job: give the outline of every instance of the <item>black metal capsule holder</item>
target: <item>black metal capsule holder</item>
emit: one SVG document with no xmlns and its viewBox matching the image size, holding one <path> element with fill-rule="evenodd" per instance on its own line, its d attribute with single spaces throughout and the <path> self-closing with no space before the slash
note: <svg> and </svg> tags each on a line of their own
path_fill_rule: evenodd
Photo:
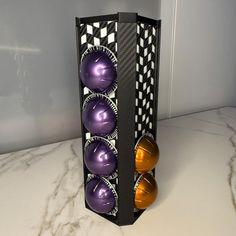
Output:
<svg viewBox="0 0 236 236">
<path fill-rule="evenodd" d="M 117 125 L 115 130 L 112 134 L 102 137 L 112 144 L 117 151 L 117 168 L 116 172 L 113 176 L 103 177 L 115 191 L 117 204 L 115 210 L 108 214 L 99 214 L 116 224 L 121 225 L 133 224 L 144 210 L 134 209 L 134 187 L 137 180 L 140 176 L 135 170 L 134 149 L 136 143 L 141 136 L 146 133 L 151 133 L 156 140 L 157 116 L 158 92 L 159 60 L 161 21 L 140 16 L 135 13 L 117 13 L 117 14 L 80 18 L 76 18 L 78 61 L 79 72 L 80 70 L 80 63 L 83 55 L 93 48 L 108 49 L 117 60 L 117 81 L 110 90 L 101 96 L 106 96 L 116 108 L 117 112 Z M 83 84 L 79 78 L 80 84 L 80 96 L 81 113 L 83 110 L 84 103 L 89 96 L 94 96 L 94 93 Z M 81 121 L 82 133 L 82 140 L 83 148 L 92 139 L 97 137 L 87 130 Z M 84 182 L 86 188 L 86 182 L 94 176 L 92 174 L 84 164 Z M 88 205 L 85 200 L 86 207 L 91 209 Z M 155 169 L 151 171 L 155 176 Z"/>
</svg>

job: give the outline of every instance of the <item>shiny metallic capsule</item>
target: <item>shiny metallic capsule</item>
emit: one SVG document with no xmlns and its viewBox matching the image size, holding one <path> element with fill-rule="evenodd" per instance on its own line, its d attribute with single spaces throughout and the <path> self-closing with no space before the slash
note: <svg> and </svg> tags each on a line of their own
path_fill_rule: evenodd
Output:
<svg viewBox="0 0 236 236">
<path fill-rule="evenodd" d="M 148 172 L 154 168 L 157 163 L 159 159 L 159 149 L 154 139 L 151 137 L 147 135 L 144 135 L 138 142 L 135 148 L 135 167 L 137 172 L 142 174 Z"/>
<path fill-rule="evenodd" d="M 134 190 L 135 190 L 134 195 L 135 202 L 134 203 L 135 207 L 139 209 L 145 209 L 152 204 L 155 200 L 157 196 L 158 192 L 158 187 L 154 177 L 151 174 L 147 173 L 142 175 L 141 175 L 137 182 L 136 182 Z"/>
</svg>

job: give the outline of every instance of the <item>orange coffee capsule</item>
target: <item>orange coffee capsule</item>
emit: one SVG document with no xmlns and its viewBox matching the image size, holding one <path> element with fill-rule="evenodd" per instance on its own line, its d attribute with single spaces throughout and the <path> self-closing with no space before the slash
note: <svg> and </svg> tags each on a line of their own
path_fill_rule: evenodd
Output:
<svg viewBox="0 0 236 236">
<path fill-rule="evenodd" d="M 142 174 L 148 172 L 154 168 L 157 163 L 159 159 L 159 149 L 154 139 L 151 137 L 147 135 L 144 135 L 138 142 L 135 148 L 135 167 L 137 172 Z"/>
<path fill-rule="evenodd" d="M 157 196 L 158 192 L 158 187 L 154 177 L 151 174 L 147 173 L 140 176 L 135 185 L 135 189 L 134 196 L 135 203 L 134 203 L 136 208 L 141 209 L 145 209 L 152 204 L 155 200 Z"/>
</svg>

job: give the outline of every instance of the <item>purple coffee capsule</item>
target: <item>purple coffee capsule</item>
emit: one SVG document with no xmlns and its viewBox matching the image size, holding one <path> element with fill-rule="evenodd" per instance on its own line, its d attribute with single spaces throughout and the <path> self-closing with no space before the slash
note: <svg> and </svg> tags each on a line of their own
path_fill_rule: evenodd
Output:
<svg viewBox="0 0 236 236">
<path fill-rule="evenodd" d="M 85 148 L 84 155 L 84 161 L 86 166 L 91 173 L 102 176 L 107 176 L 111 174 L 116 170 L 117 162 L 117 158 L 116 154 L 117 152 L 114 146 L 110 144 L 107 140 L 100 138 L 95 139 L 91 140 L 93 141 L 89 141 Z"/>
<path fill-rule="evenodd" d="M 85 198 L 87 203 L 91 209 L 98 213 L 102 213 L 103 214 L 111 212 L 116 206 L 116 196 L 115 191 L 111 184 L 106 180 L 103 178 L 95 177 L 93 178 L 87 182 L 85 190 Z"/>
<path fill-rule="evenodd" d="M 116 113 L 114 109 L 114 105 L 111 100 L 107 97 L 103 95 L 92 95 L 86 99 L 84 103 L 82 115 L 82 121 L 86 129 L 93 134 L 97 135 L 102 136 L 110 135 L 114 130 L 116 126 Z"/>
<path fill-rule="evenodd" d="M 116 64 L 116 63 L 114 59 L 114 55 L 107 48 L 99 46 L 94 46 L 96 47 L 89 48 L 87 52 L 84 55 L 81 62 L 80 67 L 80 77 L 84 85 L 87 87 L 92 91 L 96 93 L 103 93 L 108 91 L 112 86 L 115 82 L 117 77 Z"/>
</svg>

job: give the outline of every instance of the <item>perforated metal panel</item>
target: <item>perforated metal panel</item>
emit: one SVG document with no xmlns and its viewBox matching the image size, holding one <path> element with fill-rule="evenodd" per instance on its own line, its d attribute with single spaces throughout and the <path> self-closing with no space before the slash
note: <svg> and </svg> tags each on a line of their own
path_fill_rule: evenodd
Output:
<svg viewBox="0 0 236 236">
<path fill-rule="evenodd" d="M 80 40 L 81 60 L 83 55 L 87 53 L 91 50 L 106 50 L 108 49 L 107 53 L 112 54 L 111 57 L 117 58 L 117 21 L 101 21 L 103 22 L 84 23 L 80 24 Z M 104 138 L 117 148 L 117 141 L 118 137 L 117 132 L 117 128 L 113 133 L 107 136 L 103 137 Z M 82 94 L 81 98 L 83 104 L 89 96 L 95 94 L 85 86 L 81 83 L 82 90 Z M 103 95 L 98 94 L 98 96 L 105 96 L 109 98 L 117 108 L 117 100 L 116 89 L 113 89 L 113 91 L 108 91 L 110 92 Z M 117 175 L 117 171 L 110 176 L 106 177 L 107 181 L 117 190 L 118 180 Z M 84 126 L 84 146 L 88 142 L 94 137 L 94 138 L 99 136 L 91 134 Z M 85 166 L 85 179 L 89 180 L 91 174 Z M 108 214 L 109 215 L 116 216 L 117 212 L 117 208 Z"/>
<path fill-rule="evenodd" d="M 114 54 L 115 57 L 117 57 L 117 22 L 115 21 L 101 21 L 103 22 L 86 23 L 80 24 L 80 33 L 81 53 L 82 55 L 91 49 L 92 47 L 97 46 L 98 49 L 103 46 L 110 50 L 110 52 Z M 117 107 L 118 100 L 117 102 L 117 100 L 116 91 L 114 91 L 107 94 L 105 95 L 112 100 Z M 83 97 L 82 95 L 83 102 L 89 95 L 93 94 L 92 93 L 87 87 L 83 86 Z M 107 137 L 111 143 L 112 142 L 116 147 L 117 134 L 117 130 L 115 130 L 115 131 L 112 135 Z M 85 136 L 86 140 L 90 139 L 93 135 L 90 132 L 86 131 Z"/>
<path fill-rule="evenodd" d="M 154 107 L 154 99 L 157 99 L 157 95 L 154 96 L 155 88 L 155 72 L 155 63 L 156 41 L 156 30 L 154 26 L 143 23 L 137 23 L 137 54 L 136 71 L 137 75 L 136 82 L 136 98 L 135 103 L 136 107 L 135 114 L 135 137 L 137 142 L 139 137 L 143 134 L 148 132 L 153 134 L 154 122 L 155 122 L 154 117 L 155 108 Z"/>
<path fill-rule="evenodd" d="M 81 46 L 82 54 L 87 49 L 92 46 L 101 45 L 105 46 L 111 50 L 117 57 L 117 22 L 113 21 L 101 21 L 103 22 L 98 22 L 82 24 L 80 26 L 81 42 Z"/>
</svg>

